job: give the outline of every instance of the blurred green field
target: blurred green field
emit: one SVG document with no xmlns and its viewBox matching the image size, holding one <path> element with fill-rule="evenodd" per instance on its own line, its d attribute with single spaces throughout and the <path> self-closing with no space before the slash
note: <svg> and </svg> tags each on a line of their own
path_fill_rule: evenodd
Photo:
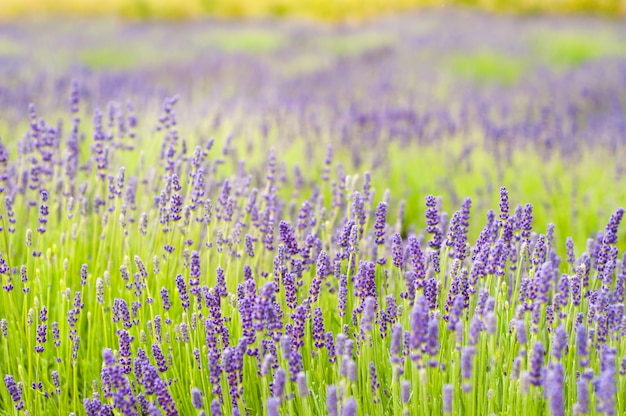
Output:
<svg viewBox="0 0 626 416">
<path fill-rule="evenodd" d="M 204 16 L 237 17 L 255 17 L 288 16 L 311 19 L 332 20 L 357 20 L 411 9 L 429 7 L 464 6 L 499 12 L 532 13 L 597 13 L 607 15 L 624 15 L 626 11 L 626 0 L 439 0 L 258 0 L 113 0 L 105 2 L 94 0 L 0 0 L 0 18 L 7 19 L 24 15 L 47 15 L 51 14 L 74 15 L 117 15 L 129 18 L 140 19 L 159 18 L 180 19 Z"/>
</svg>

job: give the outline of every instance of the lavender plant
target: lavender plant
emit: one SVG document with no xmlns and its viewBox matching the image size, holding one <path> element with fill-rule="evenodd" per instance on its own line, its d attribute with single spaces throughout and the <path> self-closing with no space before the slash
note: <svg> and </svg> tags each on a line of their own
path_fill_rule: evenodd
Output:
<svg viewBox="0 0 626 416">
<path fill-rule="evenodd" d="M 399 201 L 405 199 L 404 224 L 422 224 L 425 209 L 424 196 L 430 194 L 442 196 L 441 209 L 452 214 L 469 193 L 478 213 L 497 207 L 499 186 L 506 185 L 516 200 L 533 203 L 534 226 L 544 229 L 551 221 L 561 234 L 572 237 L 578 251 L 585 250 L 585 241 L 604 226 L 603 221 L 625 197 L 622 186 L 625 133 L 624 50 L 620 42 L 626 35 L 620 22 L 586 17 L 570 20 L 547 16 L 498 20 L 475 12 L 432 12 L 372 22 L 352 27 L 332 28 L 277 22 L 246 22 L 245 27 L 235 22 L 196 22 L 187 26 L 148 22 L 120 22 L 115 25 L 94 21 L 58 22 L 5 22 L 0 33 L 0 44 L 6 45 L 0 66 L 0 133 L 13 155 L 26 126 L 23 110 L 35 99 L 38 111 L 67 137 L 73 131 L 72 142 L 83 144 L 96 106 L 100 106 L 105 127 L 125 112 L 119 132 L 145 140 L 150 131 L 136 121 L 157 119 L 160 101 L 168 94 L 180 93 L 184 100 L 177 105 L 180 125 L 190 130 L 181 134 L 191 153 L 200 135 L 214 138 L 216 169 L 232 174 L 244 158 L 244 169 L 259 178 L 262 160 L 272 145 L 278 150 L 277 169 L 285 171 L 294 186 L 280 194 L 297 193 L 307 200 L 317 180 L 323 193 L 335 186 L 343 191 L 347 174 L 371 172 L 361 194 L 369 198 L 367 189 L 391 189 L 387 222 L 394 224 Z M 74 78 L 81 79 L 74 98 L 82 96 L 82 122 L 76 129 L 71 118 L 57 126 Z M 475 239 L 483 225 L 472 220 L 468 232 Z M 141 148 L 147 161 L 155 160 L 154 149 Z M 556 238 L 554 246 L 562 255 L 564 239 Z M 65 46 L 63 54 L 47 46 L 51 43 Z M 595 184 L 604 183 L 614 191 L 606 192 Z M 342 164 L 344 174 L 335 173 L 337 162 Z M 131 172 L 135 161 L 123 162 Z M 81 146 L 81 159 L 89 146 Z M 263 39 L 271 41 L 263 48 Z"/>
<path fill-rule="evenodd" d="M 153 129 L 138 124 L 134 110 L 114 103 L 88 121 L 76 85 L 70 92 L 69 131 L 40 117 L 34 104 L 28 108 L 29 126 L 20 140 L 0 142 L 0 187 L 5 203 L 1 205 L 0 275 L 2 279 L 0 322 L 1 371 L 0 410 L 4 414 L 125 414 L 271 414 L 510 414 L 521 411 L 536 414 L 622 414 L 626 406 L 619 393 L 625 386 L 624 257 L 617 245 L 624 209 L 618 208 L 580 251 L 553 226 L 536 228 L 531 204 L 513 206 L 506 187 L 499 189 L 497 210 L 480 211 L 467 197 L 451 216 L 444 211 L 441 198 L 425 194 L 419 207 L 393 202 L 392 193 L 372 188 L 372 174 L 348 174 L 341 164 L 332 165 L 332 148 L 311 171 L 287 170 L 280 148 L 269 150 L 264 168 L 228 157 L 231 145 L 227 139 L 220 150 L 213 140 L 189 140 L 178 123 L 175 96 L 164 101 Z M 417 209 L 424 213 L 423 219 L 408 222 L 402 212 Z M 568 248 L 565 259 L 555 247 L 560 238 Z M 472 236 L 470 227 L 483 230 Z"/>
</svg>

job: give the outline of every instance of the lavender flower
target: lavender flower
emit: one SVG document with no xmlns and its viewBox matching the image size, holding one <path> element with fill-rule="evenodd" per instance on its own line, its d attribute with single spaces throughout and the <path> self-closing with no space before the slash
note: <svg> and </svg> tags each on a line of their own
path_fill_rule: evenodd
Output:
<svg viewBox="0 0 626 416">
<path fill-rule="evenodd" d="M 19 411 L 20 410 L 24 409 L 24 403 L 22 399 L 22 393 L 18 387 L 12 375 L 6 375 L 4 378 L 4 383 L 8 391 L 11 398 L 15 404 L 15 409 Z"/>
<path fill-rule="evenodd" d="M 392 261 L 395 267 L 402 268 L 403 264 L 402 247 L 402 238 L 399 233 L 395 233 L 391 238 L 392 246 Z"/>
<path fill-rule="evenodd" d="M 402 352 L 403 340 L 402 342 L 403 329 L 401 323 L 395 323 L 392 329 L 391 345 L 390 346 L 391 362 L 394 364 L 401 364 L 403 361 Z"/>
<path fill-rule="evenodd" d="M 509 206 L 508 193 L 506 187 L 505 188 L 504 186 L 500 188 L 500 204 L 499 202 L 500 213 L 499 217 L 502 222 L 506 222 L 507 219 L 509 214 Z"/>
<path fill-rule="evenodd" d="M 562 356 L 563 352 L 567 347 L 568 335 L 564 325 L 562 323 L 556 330 L 555 332 L 552 350 L 552 354 L 555 359 L 559 360 Z"/>
<path fill-rule="evenodd" d="M 192 404 L 195 409 L 202 409 L 203 407 L 202 393 L 198 388 L 195 387 L 191 389 Z"/>
<path fill-rule="evenodd" d="M 472 372 L 473 362 L 472 364 L 473 357 L 476 353 L 476 349 L 473 347 L 464 347 L 461 352 L 461 375 L 464 380 L 463 391 L 467 392 L 471 390 L 471 384 L 468 383 L 468 380 L 472 378 Z"/>
<path fill-rule="evenodd" d="M 370 386 L 374 403 L 378 403 L 378 399 L 376 398 L 377 392 L 380 387 L 380 383 L 378 380 L 378 378 L 375 365 L 373 361 L 370 361 L 369 365 L 370 381 Z"/>
<path fill-rule="evenodd" d="M 605 345 L 601 349 L 601 368 L 600 375 L 597 381 L 597 411 L 610 415 L 614 415 L 616 411 L 615 407 L 616 403 L 617 386 L 616 381 L 616 349 Z"/>
<path fill-rule="evenodd" d="M 529 375 L 531 384 L 537 386 L 542 385 L 543 381 L 543 358 L 545 351 L 543 345 L 541 341 L 537 341 L 533 347 L 531 358 Z"/>
<path fill-rule="evenodd" d="M 289 254 L 294 255 L 298 254 L 299 251 L 297 242 L 293 228 L 285 221 L 281 221 L 279 224 L 279 234 L 281 239 L 285 245 Z"/>
<path fill-rule="evenodd" d="M 188 309 L 190 305 L 189 297 L 187 291 L 187 287 L 185 282 L 181 274 L 176 275 L 176 283 L 179 293 L 181 301 L 181 303 L 184 309 Z"/>
<path fill-rule="evenodd" d="M 217 398 L 212 400 L 210 409 L 211 411 L 211 416 L 222 416 L 221 408 L 220 403 Z"/>
<path fill-rule="evenodd" d="M 279 401 L 278 399 L 274 397 L 270 397 L 267 402 L 267 414 L 270 416 L 279 416 L 280 414 L 278 409 L 279 405 Z"/>
<path fill-rule="evenodd" d="M 357 408 L 357 404 L 355 399 L 351 397 L 344 402 L 341 414 L 341 416 L 356 416 Z"/>
<path fill-rule="evenodd" d="M 273 396 L 277 398 L 278 400 L 282 400 L 286 376 L 284 371 L 280 366 L 274 375 L 274 380 L 272 386 Z"/>
<path fill-rule="evenodd" d="M 586 327 L 582 324 L 578 324 L 576 327 L 576 338 L 577 354 L 579 358 L 579 361 L 582 366 L 586 366 L 588 363 L 588 354 L 589 356 L 588 347 L 588 341 Z"/>
<path fill-rule="evenodd" d="M 338 416 L 337 388 L 333 384 L 327 387 L 326 401 L 326 405 L 327 411 L 329 416 Z"/>
<path fill-rule="evenodd" d="M 452 411 L 453 390 L 453 386 L 450 384 L 445 384 L 443 388 L 443 413 L 446 414 L 450 414 Z"/>
<path fill-rule="evenodd" d="M 401 395 L 402 403 L 407 405 L 410 400 L 411 394 L 411 386 L 410 382 L 406 380 L 402 380 L 401 385 Z"/>
<path fill-rule="evenodd" d="M 325 338 L 324 321 L 321 308 L 317 307 L 319 308 L 315 308 L 313 322 L 313 336 L 314 344 L 316 348 L 320 348 L 324 347 L 325 342 Z"/>
<path fill-rule="evenodd" d="M 375 213 L 376 218 L 374 226 L 375 230 L 375 244 L 380 245 L 384 244 L 385 240 L 384 238 L 385 234 L 385 230 L 387 210 L 387 204 L 384 202 L 380 202 L 376 210 L 376 215 Z"/>
<path fill-rule="evenodd" d="M 545 386 L 550 403 L 551 414 L 555 416 L 561 416 L 565 414 L 564 412 L 563 381 L 563 367 L 561 363 L 556 363 L 548 370 L 546 378 Z"/>
<path fill-rule="evenodd" d="M 299 396 L 305 398 L 308 394 L 308 388 L 307 383 L 306 376 L 304 372 L 299 372 L 296 377 L 298 392 Z"/>
<path fill-rule="evenodd" d="M 325 342 L 329 363 L 333 364 L 336 360 L 336 356 L 335 345 L 332 332 L 331 333 L 330 331 L 326 333 Z"/>
<path fill-rule="evenodd" d="M 588 382 L 585 377 L 579 377 L 577 381 L 577 400 L 575 405 L 577 409 L 581 414 L 585 414 L 589 412 L 589 391 Z"/>
</svg>

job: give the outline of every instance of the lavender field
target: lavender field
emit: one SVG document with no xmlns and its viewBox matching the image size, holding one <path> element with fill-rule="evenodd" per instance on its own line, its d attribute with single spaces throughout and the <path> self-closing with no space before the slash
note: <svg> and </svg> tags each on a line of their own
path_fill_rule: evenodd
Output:
<svg viewBox="0 0 626 416">
<path fill-rule="evenodd" d="M 0 415 L 606 415 L 626 413 L 626 226 L 620 227 L 626 204 L 626 54 L 624 21 L 585 17 L 512 17 L 447 9 L 387 17 L 356 25 L 333 25 L 285 20 L 250 21 L 128 22 L 95 18 L 16 21 L 0 25 L 0 342 Z"/>
</svg>

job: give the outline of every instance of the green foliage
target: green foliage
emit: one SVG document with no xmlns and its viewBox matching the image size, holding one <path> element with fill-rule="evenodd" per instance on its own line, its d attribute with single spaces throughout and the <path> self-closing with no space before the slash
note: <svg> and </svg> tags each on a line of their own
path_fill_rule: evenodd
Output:
<svg viewBox="0 0 626 416">
<path fill-rule="evenodd" d="M 448 67 L 457 75 L 463 76 L 479 82 L 486 82 L 493 81 L 505 85 L 509 85 L 518 81 L 524 74 L 528 66 L 527 62 L 519 58 L 509 57 L 501 53 L 484 51 L 470 53 L 460 53 L 448 59 Z"/>
<path fill-rule="evenodd" d="M 626 56 L 626 49 L 620 40 L 606 33 L 589 33 L 553 31 L 536 36 L 531 42 L 532 49 L 537 58 L 557 67 L 570 67 L 579 65 L 588 61 L 610 56 Z"/>
<path fill-rule="evenodd" d="M 141 57 L 132 51 L 116 48 L 103 47 L 98 49 L 82 51 L 79 56 L 80 61 L 86 65 L 94 69 L 125 69 L 136 68 L 141 62 Z"/>
</svg>

